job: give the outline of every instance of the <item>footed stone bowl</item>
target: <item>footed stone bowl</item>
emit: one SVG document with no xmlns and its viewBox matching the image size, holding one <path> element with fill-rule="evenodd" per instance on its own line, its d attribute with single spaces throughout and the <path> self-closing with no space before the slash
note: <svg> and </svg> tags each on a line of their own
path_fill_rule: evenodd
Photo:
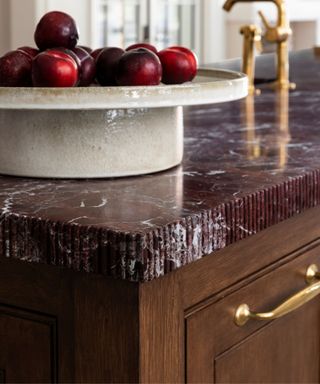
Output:
<svg viewBox="0 0 320 384">
<path fill-rule="evenodd" d="M 179 164 L 183 156 L 183 106 L 226 102 L 242 98 L 247 95 L 247 77 L 241 73 L 221 70 L 199 70 L 198 75 L 193 82 L 180 85 L 166 85 L 142 87 L 100 87 L 78 88 L 0 88 L 0 173 L 8 175 L 49 178 L 100 178 L 147 174 L 168 169 Z"/>
</svg>

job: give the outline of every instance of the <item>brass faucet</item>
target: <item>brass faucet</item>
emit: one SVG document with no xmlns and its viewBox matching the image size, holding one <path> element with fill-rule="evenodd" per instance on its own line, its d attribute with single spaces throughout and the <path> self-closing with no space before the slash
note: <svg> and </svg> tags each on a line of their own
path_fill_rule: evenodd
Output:
<svg viewBox="0 0 320 384">
<path fill-rule="evenodd" d="M 289 82 L 289 58 L 288 39 L 292 32 L 286 14 L 285 0 L 227 0 L 223 7 L 228 13 L 237 2 L 272 2 L 277 6 L 278 14 L 278 18 L 276 26 L 272 26 L 270 25 L 261 11 L 259 13 L 265 28 L 264 38 L 269 42 L 277 44 L 277 77 L 275 83 L 272 85 L 277 89 L 294 89 L 296 85 Z M 245 51 L 243 55 L 244 62 L 251 56 Z M 251 68 L 248 69 L 252 72 Z"/>
<path fill-rule="evenodd" d="M 261 42 L 261 38 L 262 32 L 260 28 L 254 25 L 246 25 L 240 28 L 240 32 L 244 38 L 243 49 L 242 72 L 248 75 L 248 91 L 249 95 L 260 94 L 260 90 L 255 88 L 254 84 L 255 70 L 255 59 L 254 52 L 255 48 L 260 51 L 262 50 Z"/>
</svg>

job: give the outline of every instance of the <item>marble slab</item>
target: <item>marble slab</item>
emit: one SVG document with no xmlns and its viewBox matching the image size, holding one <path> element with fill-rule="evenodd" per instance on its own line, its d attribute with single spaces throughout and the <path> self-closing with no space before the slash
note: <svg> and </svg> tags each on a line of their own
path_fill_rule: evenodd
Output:
<svg viewBox="0 0 320 384">
<path fill-rule="evenodd" d="M 276 93 L 266 89 L 259 97 L 223 104 L 185 108 L 185 156 L 181 166 L 158 174 L 129 178 L 102 180 L 45 180 L 0 176 L 0 256 L 4 257 L 52 265 L 111 276 L 121 279 L 144 282 L 152 280 L 212 253 L 229 245 L 254 234 L 320 203 L 320 59 L 311 50 L 294 54 L 291 58 L 291 77 L 297 84 L 297 90 L 291 93 Z M 258 76 L 264 79 L 274 77 L 273 58 L 268 57 L 260 59 L 257 66 Z M 239 70 L 239 62 L 231 62 L 223 67 Z"/>
</svg>

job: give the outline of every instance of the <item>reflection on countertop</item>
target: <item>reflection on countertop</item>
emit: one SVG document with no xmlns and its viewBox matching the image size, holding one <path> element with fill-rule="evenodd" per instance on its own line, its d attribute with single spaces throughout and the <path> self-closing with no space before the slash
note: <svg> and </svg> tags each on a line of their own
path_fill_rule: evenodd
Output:
<svg viewBox="0 0 320 384">
<path fill-rule="evenodd" d="M 278 152 L 278 163 L 279 169 L 283 169 L 287 166 L 288 152 L 288 145 L 291 140 L 289 124 L 289 91 L 284 89 L 276 92 L 275 95 L 275 126 L 277 129 L 277 134 L 267 135 L 259 133 L 259 126 L 256 127 L 255 105 L 255 101 L 258 96 L 249 95 L 243 104 L 244 106 L 244 121 L 243 123 L 246 127 L 244 140 L 247 142 L 247 156 L 248 160 L 258 159 L 262 157 L 266 158 L 270 157 L 270 151 L 274 151 Z"/>
<path fill-rule="evenodd" d="M 316 57 L 311 50 L 291 55 L 291 79 L 297 83 L 297 90 L 289 93 L 264 90 L 260 96 L 229 103 L 185 108 L 185 154 L 182 166 L 154 175 L 119 179 L 82 181 L 72 180 L 44 180 L 0 177 L 0 254 L 7 257 L 62 266 L 134 281 L 147 281 L 151 280 L 277 223 L 320 203 L 320 57 Z M 272 56 L 258 59 L 257 74 L 273 78 Z M 223 68 L 238 69 L 240 62 L 223 63 Z"/>
</svg>

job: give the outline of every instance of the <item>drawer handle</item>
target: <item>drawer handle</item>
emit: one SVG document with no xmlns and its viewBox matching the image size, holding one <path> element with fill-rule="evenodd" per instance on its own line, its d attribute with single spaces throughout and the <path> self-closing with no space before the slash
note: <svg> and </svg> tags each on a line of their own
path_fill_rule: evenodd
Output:
<svg viewBox="0 0 320 384">
<path fill-rule="evenodd" d="M 259 313 L 251 311 L 247 304 L 243 304 L 238 307 L 235 314 L 234 321 L 237 326 L 243 326 L 251 319 L 263 321 L 267 321 L 279 318 L 297 309 L 315 297 L 320 294 L 320 274 L 316 265 L 312 264 L 314 265 L 309 266 L 306 273 L 306 282 L 310 285 L 306 288 L 295 294 L 288 299 L 282 303 L 276 308 L 269 312 Z"/>
</svg>

